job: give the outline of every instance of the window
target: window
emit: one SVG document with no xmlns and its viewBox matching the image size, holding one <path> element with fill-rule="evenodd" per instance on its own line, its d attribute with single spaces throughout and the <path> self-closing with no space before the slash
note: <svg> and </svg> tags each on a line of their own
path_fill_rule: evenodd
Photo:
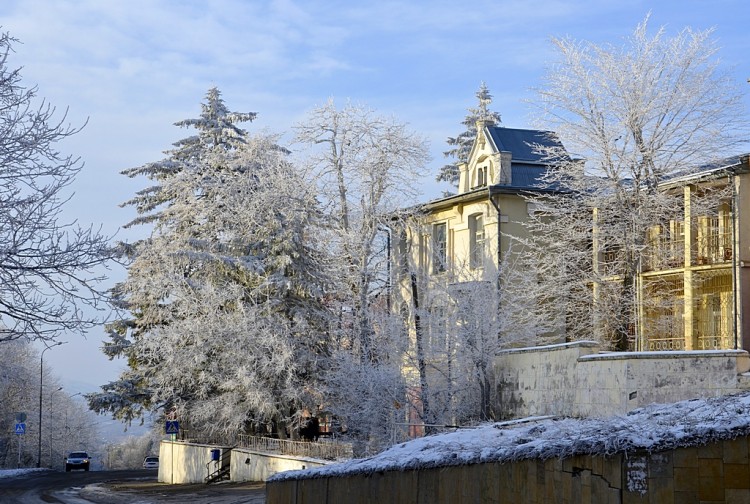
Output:
<svg viewBox="0 0 750 504">
<path fill-rule="evenodd" d="M 479 214 L 470 216 L 469 220 L 470 240 L 470 268 L 475 269 L 482 268 L 484 264 L 484 251 L 485 235 L 484 230 L 483 215 Z"/>
<path fill-rule="evenodd" d="M 445 223 L 433 224 L 432 235 L 432 245 L 433 249 L 432 258 L 432 269 L 433 273 L 438 273 L 446 271 L 447 259 L 447 224 Z"/>
<path fill-rule="evenodd" d="M 732 259 L 731 211 L 728 203 L 723 203 L 714 214 L 699 216 L 697 219 L 696 256 L 694 259 L 694 264 L 701 265 L 713 264 L 728 261 Z"/>
<path fill-rule="evenodd" d="M 477 170 L 477 178 L 475 187 L 482 187 L 486 185 L 487 183 L 487 167 L 478 167 Z"/>
<path fill-rule="evenodd" d="M 446 322 L 447 312 L 444 307 L 439 306 L 430 308 L 429 329 L 429 341 L 428 348 L 433 352 L 441 352 L 445 351 L 447 342 L 446 334 L 447 330 L 447 326 Z"/>
</svg>

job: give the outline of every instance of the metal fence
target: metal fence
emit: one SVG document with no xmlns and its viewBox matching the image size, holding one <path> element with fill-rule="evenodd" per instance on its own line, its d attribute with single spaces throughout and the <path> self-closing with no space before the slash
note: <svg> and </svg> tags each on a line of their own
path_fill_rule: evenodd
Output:
<svg viewBox="0 0 750 504">
<path fill-rule="evenodd" d="M 352 458 L 352 447 L 350 443 L 343 443 L 336 441 L 321 441 L 315 442 L 287 440 L 275 438 L 244 435 L 237 436 L 237 446 L 240 447 L 263 452 L 314 458 L 325 460 L 336 460 Z"/>
</svg>

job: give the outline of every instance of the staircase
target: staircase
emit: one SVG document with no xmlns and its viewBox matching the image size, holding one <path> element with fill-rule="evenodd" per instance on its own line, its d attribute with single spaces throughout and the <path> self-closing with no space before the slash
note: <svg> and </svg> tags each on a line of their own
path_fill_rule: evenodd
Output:
<svg viewBox="0 0 750 504">
<path fill-rule="evenodd" d="M 230 478 L 230 474 L 231 448 L 223 448 L 220 452 L 220 456 L 218 460 L 211 460 L 206 465 L 208 475 L 204 480 L 205 484 L 210 484 L 231 479 Z"/>
</svg>

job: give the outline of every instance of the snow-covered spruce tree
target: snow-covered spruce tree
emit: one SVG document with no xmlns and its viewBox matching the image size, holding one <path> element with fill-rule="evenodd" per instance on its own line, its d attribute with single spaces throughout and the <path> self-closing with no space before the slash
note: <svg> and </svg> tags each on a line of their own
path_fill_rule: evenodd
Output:
<svg viewBox="0 0 750 504">
<path fill-rule="evenodd" d="M 396 120 L 378 115 L 367 108 L 349 103 L 340 110 L 331 99 L 326 104 L 312 111 L 307 120 L 296 128 L 298 141 L 313 148 L 308 156 L 318 183 L 318 190 L 329 227 L 327 234 L 328 248 L 338 260 L 334 274 L 337 283 L 336 294 L 329 299 L 329 304 L 337 313 L 337 322 L 332 331 L 335 343 L 329 374 L 329 383 L 341 383 L 358 377 L 366 381 L 346 387 L 331 389 L 331 408 L 350 428 L 360 454 L 383 444 L 385 440 L 376 438 L 385 432 L 382 425 L 372 425 L 382 419 L 383 412 L 370 410 L 360 416 L 361 408 L 347 409 L 346 405 L 382 404 L 383 399 L 399 393 L 400 382 L 381 377 L 377 380 L 370 379 L 374 372 L 395 377 L 399 355 L 389 351 L 399 343 L 380 341 L 403 337 L 403 331 L 390 331 L 391 324 L 381 314 L 388 311 L 388 291 L 387 258 L 383 247 L 394 220 L 399 218 L 397 210 L 416 196 L 416 181 L 423 173 L 428 156 L 425 141 Z M 354 375 L 350 373 L 352 359 L 367 368 Z M 348 400 L 340 394 L 350 394 Z"/>
<path fill-rule="evenodd" d="M 547 151 L 547 155 L 559 162 L 548 172 L 547 183 L 558 191 L 555 198 L 537 198 L 535 218 L 530 230 L 546 259 L 538 263 L 535 273 L 540 280 L 541 294 L 560 307 L 569 338 L 596 338 L 621 350 L 628 348 L 628 335 L 637 320 L 635 281 L 645 258 L 648 230 L 682 216 L 682 197 L 659 190 L 660 184 L 675 175 L 732 154 L 747 130 L 738 90 L 719 69 L 710 32 L 685 29 L 669 38 L 663 28 L 649 36 L 646 18 L 621 47 L 559 39 L 553 40 L 561 58 L 549 71 L 544 87 L 539 90 L 540 125 L 557 133 L 567 149 L 582 159 L 571 159 L 562 152 Z M 591 246 L 603 253 L 594 259 Z"/>
<path fill-rule="evenodd" d="M 65 222 L 60 213 L 71 195 L 66 193 L 83 166 L 79 159 L 61 154 L 55 147 L 57 143 L 77 133 L 80 129 L 65 125 L 66 115 L 56 117 L 56 109 L 44 100 L 37 102 L 37 87 L 24 87 L 19 69 L 9 68 L 9 59 L 15 39 L 3 32 L 0 36 L 0 343 L 20 338 L 52 342 L 63 334 L 82 333 L 100 322 L 97 311 L 104 294 L 98 290 L 98 284 L 103 280 L 102 269 L 112 256 L 108 239 L 92 227 L 82 228 L 75 222 Z"/>
<path fill-rule="evenodd" d="M 167 160 L 124 172 L 129 175 L 145 174 L 159 183 L 126 204 L 137 205 L 140 215 L 134 223 L 151 222 L 154 227 L 151 237 L 125 249 L 131 257 L 127 280 L 116 287 L 115 295 L 132 316 L 110 325 L 111 343 L 104 348 L 109 355 L 126 355 L 130 366 L 117 381 L 104 386 L 102 392 L 88 397 L 93 409 L 130 421 L 150 410 L 177 415 L 194 435 L 210 436 L 252 430 L 252 426 L 286 421 L 300 409 L 315 390 L 318 356 L 325 351 L 324 312 L 320 303 L 325 285 L 326 266 L 315 246 L 317 211 L 314 193 L 298 175 L 274 137 L 264 136 L 250 137 L 235 124 L 252 119 L 255 115 L 228 112 L 217 89 L 210 89 L 200 119 L 177 122 L 197 129 L 199 134 L 176 143 Z"/>
<path fill-rule="evenodd" d="M 467 129 L 455 137 L 448 137 L 447 142 L 451 148 L 443 153 L 445 157 L 453 160 L 454 162 L 444 165 L 440 170 L 436 178 L 437 181 L 444 181 L 450 183 L 454 188 L 458 188 L 459 178 L 459 164 L 467 162 L 470 151 L 477 134 L 476 121 L 487 121 L 491 124 L 499 124 L 501 120 L 500 113 L 489 110 L 489 106 L 492 102 L 492 97 L 486 85 L 483 81 L 475 95 L 478 101 L 477 108 L 468 108 L 468 113 L 462 123 Z"/>
</svg>

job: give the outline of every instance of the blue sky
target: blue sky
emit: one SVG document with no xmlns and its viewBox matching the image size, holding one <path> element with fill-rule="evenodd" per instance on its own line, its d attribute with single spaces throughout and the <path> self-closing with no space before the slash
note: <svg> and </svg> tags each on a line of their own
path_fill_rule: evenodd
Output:
<svg viewBox="0 0 750 504">
<path fill-rule="evenodd" d="M 650 11 L 652 30 L 664 25 L 670 35 L 687 26 L 697 29 L 715 28 L 723 67 L 750 91 L 750 64 L 749 8 L 745 0 L 614 1 L 476 0 L 459 7 L 455 1 L 377 1 L 111 0 L 3 0 L 0 4 L 0 26 L 19 40 L 9 65 L 23 67 L 24 83 L 39 86 L 39 94 L 63 111 L 68 107 L 68 120 L 76 126 L 89 121 L 83 132 L 59 146 L 63 152 L 79 155 L 87 163 L 74 187 L 76 193 L 66 212 L 84 223 L 101 223 L 106 233 L 114 233 L 134 216 L 131 210 L 117 207 L 146 183 L 119 175 L 120 170 L 163 158 L 162 152 L 188 133 L 173 126 L 174 121 L 198 116 L 200 103 L 209 87 L 218 86 L 231 110 L 259 112 L 255 122 L 246 126 L 248 130 L 286 133 L 312 109 L 332 96 L 340 102 L 351 99 L 398 118 L 431 141 L 431 177 L 422 184 L 425 200 L 439 195 L 445 187 L 432 181 L 443 161 L 446 137 L 459 133 L 466 108 L 476 104 L 474 94 L 482 80 L 487 83 L 506 127 L 529 127 L 531 109 L 528 103 L 554 55 L 550 37 L 566 37 L 619 44 Z M 109 362 L 98 350 L 103 332 L 92 331 L 86 340 L 72 336 L 67 344 L 51 350 L 44 356 L 71 391 L 92 390 L 94 385 L 115 379 L 122 364 Z M 119 239 L 133 239 L 138 231 L 119 231 Z"/>
</svg>

